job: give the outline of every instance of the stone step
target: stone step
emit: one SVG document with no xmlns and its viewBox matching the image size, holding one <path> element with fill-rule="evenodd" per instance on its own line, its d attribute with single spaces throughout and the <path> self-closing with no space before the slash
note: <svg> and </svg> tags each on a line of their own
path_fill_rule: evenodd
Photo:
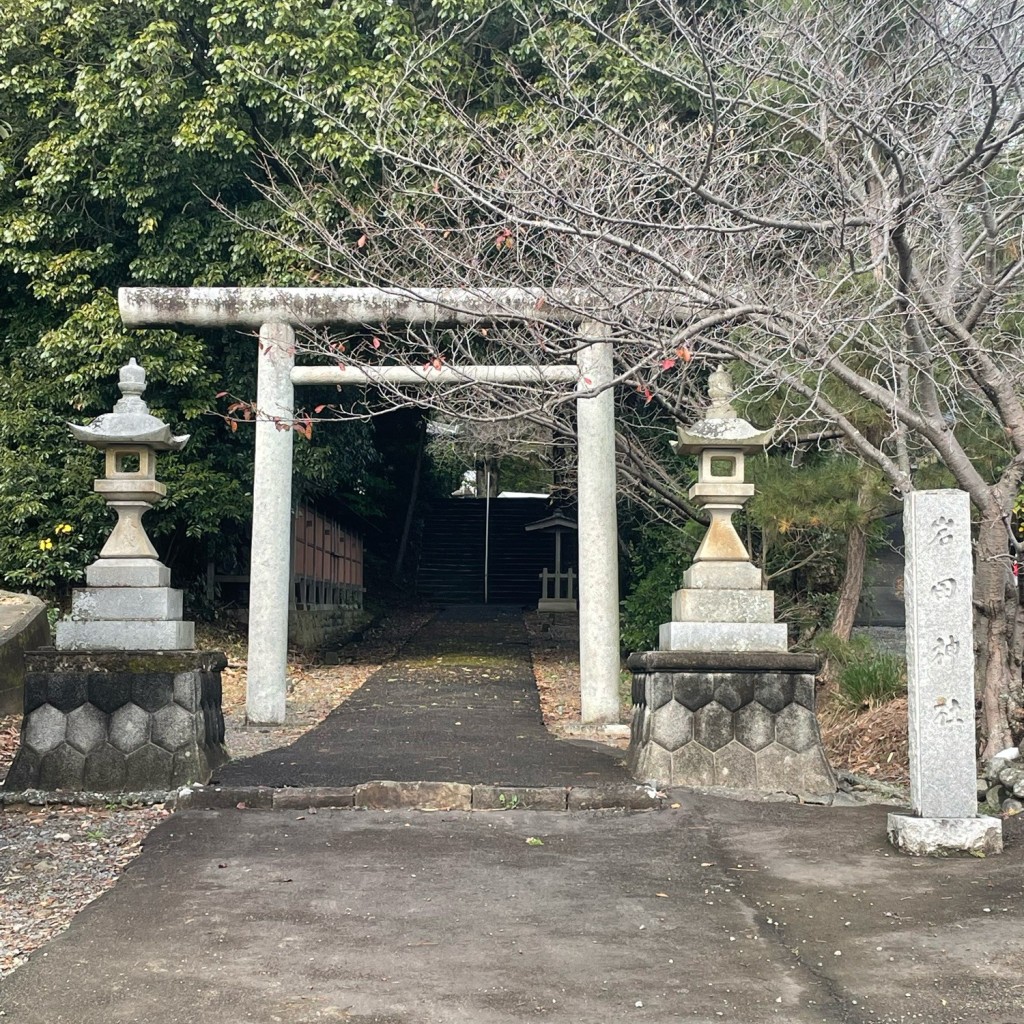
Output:
<svg viewBox="0 0 1024 1024">
<path fill-rule="evenodd" d="M 156 559 L 146 558 L 100 558 L 86 568 L 86 584 L 90 587 L 167 587 L 170 583 L 170 570 Z"/>
<path fill-rule="evenodd" d="M 702 590 L 680 589 L 672 595 L 672 620 L 680 622 L 737 623 L 774 623 L 774 591 L 732 590 Z"/>
<path fill-rule="evenodd" d="M 659 633 L 659 647 L 661 651 L 788 652 L 788 629 L 784 623 L 728 622 L 669 622 L 661 625 Z"/>
</svg>

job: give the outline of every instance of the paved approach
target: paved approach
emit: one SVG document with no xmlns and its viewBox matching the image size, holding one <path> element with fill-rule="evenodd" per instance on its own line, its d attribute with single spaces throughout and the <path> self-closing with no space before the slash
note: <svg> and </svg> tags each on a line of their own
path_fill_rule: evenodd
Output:
<svg viewBox="0 0 1024 1024">
<path fill-rule="evenodd" d="M 375 780 L 455 782 L 531 787 L 628 782 L 621 750 L 558 741 L 544 728 L 520 609 L 506 606 L 452 606 L 431 619 L 403 648 L 397 659 L 384 666 L 322 723 L 288 747 L 227 764 L 218 770 L 214 780 L 227 786 L 310 787 L 348 786 Z"/>
<path fill-rule="evenodd" d="M 159 826 L 116 886 L 77 917 L 70 928 L 0 984 L 0 1012 L 17 1024 L 316 1024 L 503 1024 L 544 1018 L 556 1024 L 647 1022 L 838 1024 L 1024 1024 L 1024 829 L 1007 820 L 1005 855 L 988 859 L 912 859 L 895 853 L 885 841 L 885 806 L 813 807 L 682 792 L 670 794 L 664 810 L 551 812 L 518 809 L 462 812 L 323 810 L 186 810 Z"/>
<path fill-rule="evenodd" d="M 534 812 L 185 811 L 152 832 L 144 852 L 113 889 L 78 916 L 70 928 L 0 985 L 0 1008 L 17 1024 L 162 1024 L 349 1021 L 355 1024 L 497 1024 L 540 1019 L 563 1024 L 612 1021 L 873 1024 L 880 1022 L 1024 1023 L 1022 1001 L 1024 848 L 1018 834 L 1003 856 L 989 859 L 914 860 L 892 852 L 886 844 L 884 807 L 831 808 L 749 803 L 681 793 L 678 808 L 644 812 Z"/>
</svg>

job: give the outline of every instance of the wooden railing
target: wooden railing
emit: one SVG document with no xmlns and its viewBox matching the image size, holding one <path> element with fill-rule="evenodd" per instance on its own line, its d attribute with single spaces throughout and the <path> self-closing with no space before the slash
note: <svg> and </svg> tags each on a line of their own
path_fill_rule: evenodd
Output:
<svg viewBox="0 0 1024 1024">
<path fill-rule="evenodd" d="M 293 517 L 291 608 L 302 611 L 343 607 L 362 608 L 364 591 L 363 564 L 364 551 L 362 538 L 341 526 L 337 522 L 306 506 L 298 506 Z M 249 574 L 231 575 L 217 573 L 214 563 L 210 561 L 207 572 L 207 598 L 212 601 L 215 597 L 217 584 L 249 585 Z"/>
<path fill-rule="evenodd" d="M 575 601 L 576 596 L 575 589 L 576 576 L 575 571 L 571 568 L 564 572 L 555 572 L 545 568 L 540 574 L 542 589 L 541 601 Z"/>
</svg>

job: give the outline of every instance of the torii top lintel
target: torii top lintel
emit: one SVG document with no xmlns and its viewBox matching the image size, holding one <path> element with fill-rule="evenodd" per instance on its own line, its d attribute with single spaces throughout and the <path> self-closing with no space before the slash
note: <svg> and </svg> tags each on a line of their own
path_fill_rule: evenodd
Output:
<svg viewBox="0 0 1024 1024">
<path fill-rule="evenodd" d="M 139 287 L 118 290 L 120 316 L 127 327 L 165 326 L 258 328 L 266 323 L 284 323 L 304 327 L 401 322 L 447 324 L 526 320 L 577 323 L 589 318 L 599 321 L 612 315 L 617 306 L 615 299 L 582 289 L 549 290 L 538 288 L 441 289 L 319 288 L 209 288 Z"/>
</svg>

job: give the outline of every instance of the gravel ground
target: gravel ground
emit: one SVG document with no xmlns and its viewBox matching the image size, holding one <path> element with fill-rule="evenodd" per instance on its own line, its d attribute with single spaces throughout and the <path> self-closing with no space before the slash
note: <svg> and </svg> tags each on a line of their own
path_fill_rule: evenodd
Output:
<svg viewBox="0 0 1024 1024">
<path fill-rule="evenodd" d="M 31 953 L 67 926 L 73 916 L 113 884 L 123 869 L 139 852 L 145 835 L 171 813 L 161 805 L 148 807 L 112 810 L 61 806 L 0 811 L 0 977 L 9 973 L 28 960 Z"/>
</svg>

